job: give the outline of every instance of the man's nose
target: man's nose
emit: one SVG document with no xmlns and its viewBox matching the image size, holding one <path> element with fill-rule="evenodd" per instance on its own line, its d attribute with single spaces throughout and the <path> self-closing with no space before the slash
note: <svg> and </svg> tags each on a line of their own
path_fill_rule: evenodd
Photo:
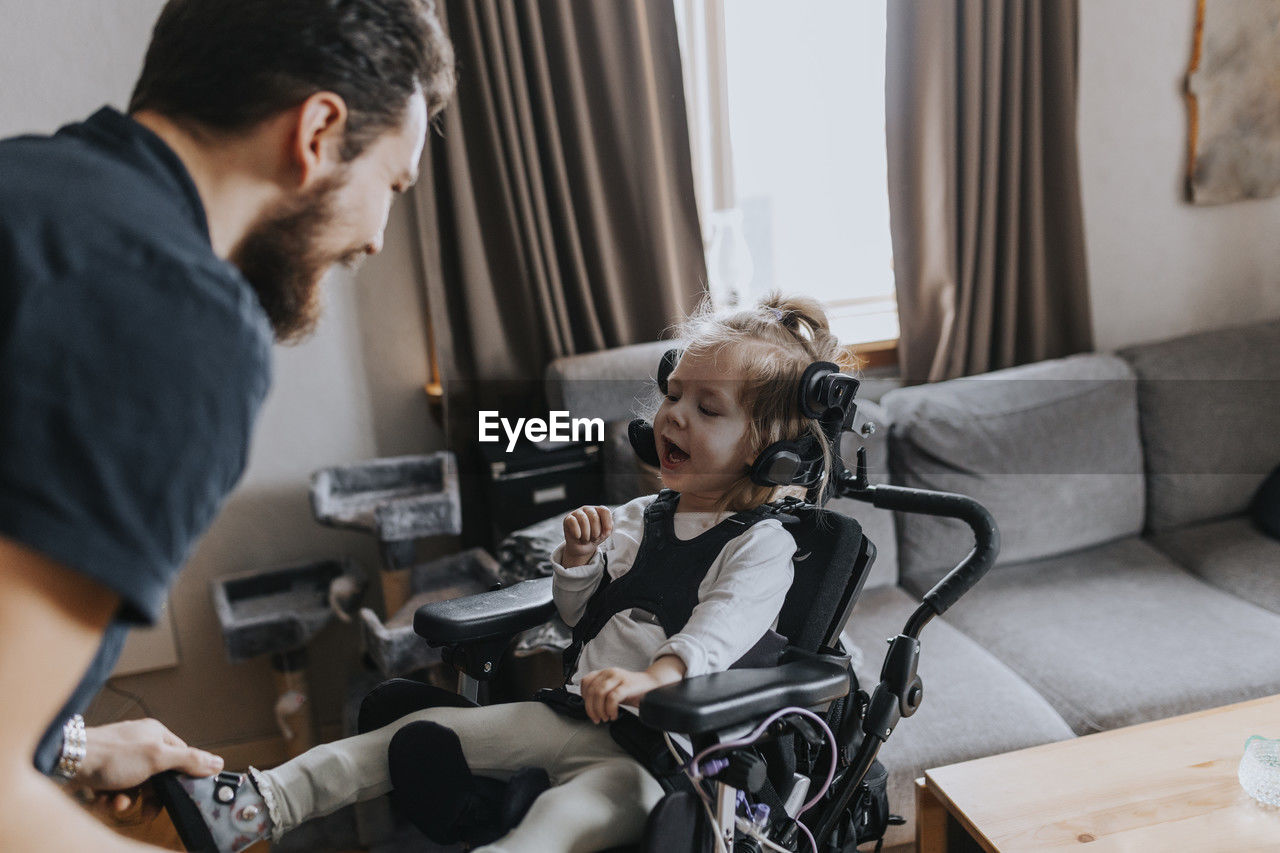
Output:
<svg viewBox="0 0 1280 853">
<path fill-rule="evenodd" d="M 380 233 L 364 247 L 365 254 L 374 255 L 380 252 L 383 249 L 384 235 Z"/>
</svg>

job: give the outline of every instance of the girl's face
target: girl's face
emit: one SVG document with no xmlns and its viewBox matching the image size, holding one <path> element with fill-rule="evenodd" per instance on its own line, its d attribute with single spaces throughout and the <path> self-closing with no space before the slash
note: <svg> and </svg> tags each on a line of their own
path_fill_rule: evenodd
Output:
<svg viewBox="0 0 1280 853">
<path fill-rule="evenodd" d="M 668 378 L 667 393 L 654 419 L 654 431 L 664 485 L 682 494 L 681 509 L 709 509 L 743 474 L 755 457 L 754 448 L 748 447 L 747 430 L 750 415 L 739 399 L 740 382 L 729 378 L 724 355 L 718 363 L 714 357 L 685 355 Z"/>
</svg>

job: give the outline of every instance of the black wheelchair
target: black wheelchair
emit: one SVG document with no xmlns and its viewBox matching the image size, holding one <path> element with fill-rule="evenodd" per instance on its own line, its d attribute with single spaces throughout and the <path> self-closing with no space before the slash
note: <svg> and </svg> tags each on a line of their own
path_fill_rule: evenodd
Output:
<svg viewBox="0 0 1280 853">
<path fill-rule="evenodd" d="M 794 579 L 779 618 L 777 631 L 789 641 L 776 666 L 760 669 L 736 669 L 692 678 L 646 693 L 639 705 L 639 720 L 656 732 L 683 735 L 692 746 L 692 757 L 677 752 L 668 736 L 649 765 L 667 767 L 666 796 L 649 816 L 644 840 L 632 850 L 648 853 L 703 853 L 707 851 L 856 851 L 860 843 L 879 842 L 891 817 L 884 792 L 885 772 L 875 758 L 902 718 L 915 713 L 925 695 L 917 669 L 921 629 L 961 598 L 992 567 L 999 550 L 999 531 L 987 510 L 967 496 L 868 483 L 865 450 L 859 448 L 855 474 L 840 461 L 822 494 L 810 487 L 806 501 L 790 497 L 778 505 L 779 515 L 795 538 Z M 959 519 L 971 528 L 976 545 L 925 597 L 897 636 L 890 639 L 878 682 L 869 692 L 859 685 L 840 637 L 871 569 L 877 551 L 856 521 L 819 505 L 835 495 L 867 502 L 879 508 Z M 545 623 L 554 613 L 550 578 L 539 578 L 465 598 L 426 605 L 416 612 L 413 628 L 460 673 L 458 695 L 421 685 L 406 707 L 403 690 L 389 704 L 376 689 L 362 708 L 359 728 L 370 730 L 427 705 L 474 705 L 478 685 L 493 678 L 499 661 L 517 633 Z M 831 437 L 852 428 L 855 381 L 827 365 L 802 382 L 807 405 Z M 759 475 L 766 483 L 810 485 L 816 481 L 813 454 L 793 445 L 762 453 Z M 633 445 L 645 457 L 643 423 L 633 423 Z M 684 784 L 668 784 L 674 775 Z"/>
</svg>

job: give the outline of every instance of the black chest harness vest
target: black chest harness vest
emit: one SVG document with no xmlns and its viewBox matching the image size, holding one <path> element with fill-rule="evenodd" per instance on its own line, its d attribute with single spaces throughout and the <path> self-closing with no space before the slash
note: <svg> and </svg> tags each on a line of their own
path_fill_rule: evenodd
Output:
<svg viewBox="0 0 1280 853">
<path fill-rule="evenodd" d="M 573 630 L 571 645 L 564 651 L 564 669 L 566 685 L 575 673 L 583 646 L 593 639 L 615 615 L 631 609 L 643 611 L 641 618 L 652 618 L 669 637 L 684 628 L 698 602 L 698 590 L 714 561 L 728 543 L 760 521 L 773 517 L 791 520 L 778 505 L 766 505 L 734 514 L 691 540 L 680 540 L 674 533 L 674 515 L 680 494 L 664 488 L 645 510 L 643 536 L 632 567 L 622 576 L 612 580 L 606 563 L 601 580 Z M 668 751 L 660 733 L 642 724 L 637 716 L 623 711 L 610 725 L 614 740 L 648 769 L 668 791 L 684 787 L 688 781 Z M 770 630 L 733 667 L 774 666 L 787 640 Z M 587 719 L 581 697 L 562 688 L 541 690 L 535 697 L 560 713 L 580 719 Z"/>
<path fill-rule="evenodd" d="M 698 591 L 711 566 L 727 544 L 758 522 L 777 514 L 776 508 L 767 505 L 735 514 L 690 540 L 680 540 L 674 533 L 674 515 L 680 494 L 664 488 L 645 510 L 643 535 L 633 566 L 619 578 L 611 579 L 606 562 L 600 583 L 589 600 L 585 612 L 573 628 L 572 641 L 563 656 L 566 683 L 573 677 L 583 647 L 594 638 L 614 616 L 628 610 L 640 610 L 636 617 L 658 623 L 668 637 L 679 632 L 688 621 L 698 602 Z"/>
</svg>

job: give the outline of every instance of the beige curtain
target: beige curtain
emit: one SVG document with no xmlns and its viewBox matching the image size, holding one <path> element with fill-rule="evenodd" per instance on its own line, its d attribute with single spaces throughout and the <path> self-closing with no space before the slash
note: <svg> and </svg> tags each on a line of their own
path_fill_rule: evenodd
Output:
<svg viewBox="0 0 1280 853">
<path fill-rule="evenodd" d="M 459 83 L 455 99 L 443 114 L 415 198 L 434 343 L 443 383 L 507 383 L 510 390 L 540 378 L 545 365 L 555 357 L 652 340 L 695 305 L 704 288 L 706 274 L 692 178 L 679 47 L 672 3 L 637 0 L 586 2 L 563 0 L 447 0 L 443 5 L 457 57 Z"/>
<path fill-rule="evenodd" d="M 886 102 L 891 224 L 901 331 L 898 356 L 908 381 L 934 381 L 1087 350 L 1092 346 L 1076 137 L 1078 11 L 1076 0 L 890 0 L 888 7 Z"/>
<path fill-rule="evenodd" d="M 678 38 L 673 4 L 667 0 L 445 0 L 439 6 L 457 55 L 458 88 L 431 143 L 413 199 L 433 348 L 443 392 L 443 419 L 447 442 L 460 462 L 465 543 L 485 543 L 488 519 L 502 508 L 484 506 L 481 495 L 487 465 L 477 449 L 478 409 L 496 409 L 505 417 L 545 416 L 542 373 L 553 358 L 655 339 L 694 306 L 705 289 L 706 273 L 692 174 Z"/>
</svg>

